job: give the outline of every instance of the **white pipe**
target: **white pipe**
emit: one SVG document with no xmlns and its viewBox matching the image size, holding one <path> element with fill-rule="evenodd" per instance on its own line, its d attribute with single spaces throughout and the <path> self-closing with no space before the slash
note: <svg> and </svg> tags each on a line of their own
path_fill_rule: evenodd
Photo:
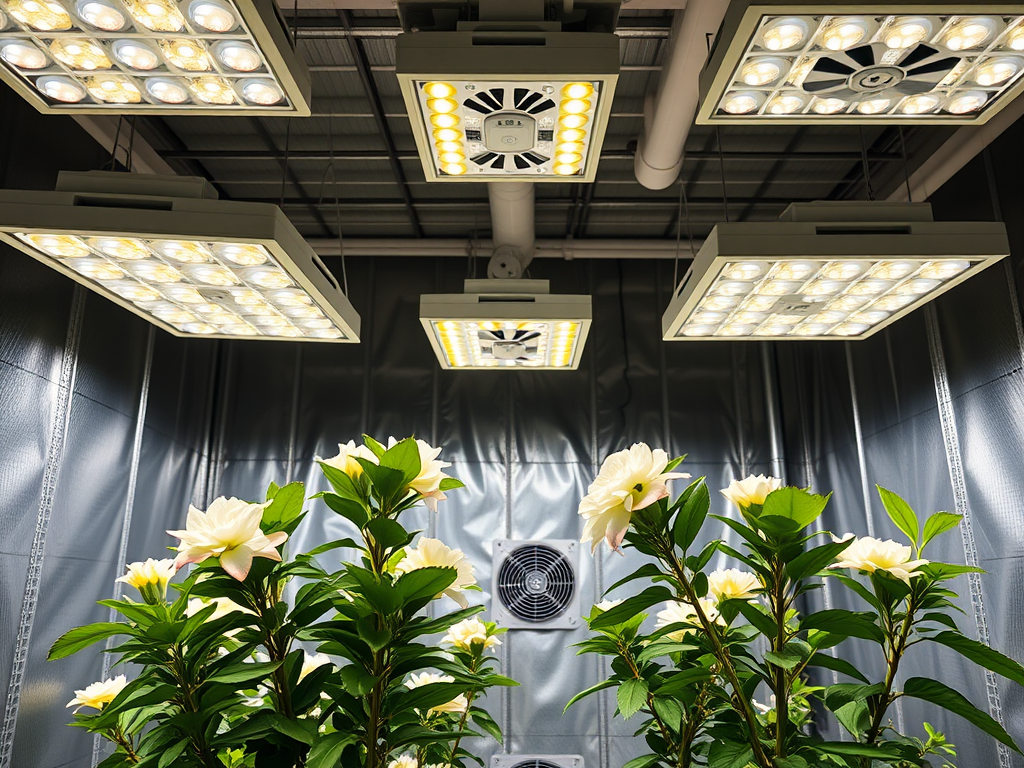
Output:
<svg viewBox="0 0 1024 768">
<path fill-rule="evenodd" d="M 1024 99 L 1018 98 L 981 126 L 966 126 L 959 129 L 910 176 L 910 185 L 914 202 L 923 202 L 927 199 L 1024 114 Z M 887 199 L 896 202 L 908 202 L 907 186 L 902 182 Z"/>
<path fill-rule="evenodd" d="M 728 0 L 690 0 L 684 11 L 675 11 L 671 34 L 656 94 L 646 100 L 644 125 L 638 144 L 634 163 L 636 178 L 643 186 L 654 190 L 667 188 L 677 179 L 682 163 L 684 146 L 698 106 L 700 74 L 707 58 L 709 35 L 716 35 L 728 6 Z"/>
<path fill-rule="evenodd" d="M 536 241 L 534 254 L 536 258 L 589 259 L 674 259 L 678 253 L 680 259 L 689 259 L 691 254 L 689 242 L 683 239 L 678 246 L 675 240 L 600 240 L 542 239 Z M 344 253 L 349 256 L 394 257 L 412 256 L 417 257 L 489 257 L 493 252 L 494 244 L 492 240 L 368 238 L 362 239 L 347 238 L 344 242 Z M 308 242 L 320 256 L 340 256 L 337 238 L 307 238 Z M 699 250 L 703 243 L 694 241 L 694 252 Z"/>
<path fill-rule="evenodd" d="M 488 183 L 488 193 L 490 206 L 492 239 L 496 247 L 509 246 L 515 249 L 528 260 L 534 247 L 535 235 L 534 210 L 535 190 L 533 182 Z"/>
</svg>

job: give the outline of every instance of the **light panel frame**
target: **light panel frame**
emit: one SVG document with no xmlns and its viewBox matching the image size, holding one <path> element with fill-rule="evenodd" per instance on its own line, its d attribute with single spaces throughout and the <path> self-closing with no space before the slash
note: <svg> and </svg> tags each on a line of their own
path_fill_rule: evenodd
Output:
<svg viewBox="0 0 1024 768">
<path fill-rule="evenodd" d="M 210 199 L 212 190 L 203 179 L 100 172 L 78 173 L 61 172 L 57 191 L 0 190 L 0 240 L 50 267 L 175 336 L 184 338 L 335 343 L 359 343 L 360 317 L 320 259 L 276 205 Z M 248 244 L 261 246 L 295 284 L 286 288 L 263 288 L 268 291 L 294 289 L 304 292 L 344 336 L 339 338 L 186 332 L 150 312 L 20 239 L 17 234 L 188 241 L 203 243 Z M 212 292 L 231 288 L 187 283 L 193 287 Z M 116 194 L 109 191 L 112 185 L 127 190 Z M 184 263 L 181 272 L 191 267 Z"/>
<path fill-rule="evenodd" d="M 999 88 L 966 82 L 965 76 L 971 72 L 971 66 L 959 74 L 959 80 L 943 88 L 965 92 L 978 91 L 994 93 L 980 110 L 961 114 L 938 111 L 909 114 L 884 111 L 876 114 L 864 114 L 849 106 L 848 111 L 826 114 L 813 112 L 814 95 L 803 91 L 799 86 L 787 85 L 784 78 L 771 85 L 759 86 L 737 82 L 739 70 L 755 47 L 755 38 L 766 18 L 859 17 L 872 21 L 868 40 L 880 31 L 875 17 L 943 17 L 942 22 L 925 41 L 937 39 L 951 20 L 982 16 L 1000 16 L 1014 19 L 983 48 L 949 52 L 974 62 L 985 56 L 992 58 L 1002 55 L 1024 59 L 1024 50 L 1001 50 L 996 44 L 1008 30 L 1024 26 L 1024 4 L 986 3 L 969 0 L 959 3 L 918 2 L 911 0 L 888 4 L 875 2 L 830 4 L 819 0 L 732 0 L 701 78 L 700 101 L 695 123 L 703 125 L 724 124 L 760 125 L 785 124 L 873 124 L 913 125 L 922 123 L 956 125 L 980 125 L 986 122 L 1024 91 L 1024 67 Z M 732 115 L 720 108 L 728 92 L 767 93 L 752 112 Z M 804 107 L 791 114 L 763 114 L 774 94 L 798 92 L 806 96 Z M 791 50 L 770 51 L 758 49 L 757 55 L 766 58 L 794 58 L 794 69 L 810 44 Z M 824 49 L 819 54 L 829 56 L 843 52 Z M 822 92 L 820 99 L 829 99 L 829 92 Z M 816 27 L 812 27 L 808 37 L 812 37 Z"/>
<path fill-rule="evenodd" d="M 73 20 L 73 29 L 65 31 L 36 31 L 9 18 L 5 29 L 0 30 L 0 42 L 15 39 L 28 40 L 47 55 L 51 64 L 40 70 L 21 70 L 0 58 L 0 78 L 43 114 L 157 114 L 280 116 L 311 116 L 311 79 L 306 63 L 293 50 L 284 22 L 272 0 L 223 0 L 234 12 L 240 23 L 237 29 L 223 33 L 202 31 L 152 32 L 134 21 L 127 8 L 113 0 L 135 28 L 128 32 L 107 31 L 91 27 L 77 16 L 74 2 L 63 0 L 62 4 Z M 143 100 L 138 103 L 104 103 L 87 96 L 82 102 L 70 103 L 48 98 L 35 87 L 34 81 L 37 76 L 56 75 L 70 77 L 81 84 L 84 78 L 107 74 L 128 77 L 140 91 Z M 236 93 L 236 103 L 219 105 L 205 103 L 191 95 L 189 103 L 171 104 L 148 97 L 145 80 L 155 77 L 181 81 L 205 76 L 228 79 Z M 111 69 L 86 71 L 71 69 L 54 58 L 44 41 L 86 39 L 101 46 L 112 65 Z M 187 71 L 170 63 L 160 52 L 160 41 L 194 39 L 205 42 L 215 69 L 208 71 Z M 232 41 L 249 43 L 257 49 L 265 66 L 254 72 L 233 71 L 217 62 L 213 49 L 215 44 Z M 113 52 L 113 43 L 124 40 L 145 42 L 161 56 L 160 68 L 146 71 L 135 70 L 118 61 Z M 276 105 L 262 105 L 245 102 L 241 94 L 242 80 L 271 80 L 284 93 L 284 101 Z M 188 24 L 187 0 L 181 0 L 180 9 Z M 0 0 L 0 9 L 9 17 L 4 2 Z"/>
<path fill-rule="evenodd" d="M 426 180 L 430 182 L 515 182 L 519 181 L 587 183 L 595 180 L 619 72 L 619 44 L 617 35 L 600 33 L 526 32 L 505 31 L 499 32 L 456 31 L 403 33 L 396 38 L 396 71 Z M 432 82 L 459 83 L 462 87 L 460 107 L 473 92 L 465 91 L 465 83 L 476 85 L 474 92 L 520 84 L 549 85 L 552 89 L 551 98 L 559 105 L 561 88 L 568 83 L 591 83 L 596 97 L 588 114 L 586 151 L 580 173 L 565 176 L 528 169 L 504 169 L 500 172 L 448 175 L 440 169 L 423 86 Z M 521 44 L 508 44 L 515 39 Z M 467 154 L 467 166 L 472 162 Z"/>
<path fill-rule="evenodd" d="M 894 210 L 894 203 L 847 203 L 792 205 L 797 220 L 761 223 L 747 222 L 718 224 L 710 233 L 672 297 L 662 321 L 663 341 L 853 341 L 866 339 L 1010 254 L 1006 228 L 1001 222 L 932 222 L 929 204 L 896 204 L 908 210 L 905 220 L 883 215 Z M 769 265 L 805 261 L 823 262 L 934 261 L 961 260 L 972 262 L 968 268 L 914 299 L 858 334 L 784 335 L 682 335 L 683 326 L 695 314 L 726 266 L 744 261 Z M 823 213 L 829 209 L 862 211 L 860 220 L 824 215 L 824 221 L 815 221 L 814 208 Z M 876 221 L 870 221 L 872 205 L 883 214 Z M 914 278 L 912 273 L 893 281 L 895 285 Z"/>
<path fill-rule="evenodd" d="M 560 295 L 547 293 L 547 281 L 527 280 L 466 280 L 466 294 L 423 294 L 420 303 L 420 321 L 442 369 L 463 371 L 470 370 L 531 370 L 564 371 L 577 369 L 588 337 L 592 319 L 592 298 L 588 295 Z M 471 324 L 506 323 L 547 324 L 549 337 L 558 323 L 571 323 L 576 325 L 568 364 L 560 366 L 545 364 L 525 363 L 477 365 L 455 365 L 446 355 L 440 324 L 453 322 L 464 339 L 477 330 Z"/>
</svg>

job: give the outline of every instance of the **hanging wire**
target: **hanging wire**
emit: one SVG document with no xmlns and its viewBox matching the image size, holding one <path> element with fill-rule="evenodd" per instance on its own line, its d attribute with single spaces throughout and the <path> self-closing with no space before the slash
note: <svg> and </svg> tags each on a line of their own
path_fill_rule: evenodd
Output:
<svg viewBox="0 0 1024 768">
<path fill-rule="evenodd" d="M 678 270 L 681 232 L 682 228 L 683 205 L 685 181 L 680 174 L 679 184 L 680 188 L 677 213 L 676 230 L 676 241 L 675 254 L 673 268 L 673 280 L 672 285 L 674 291 L 678 283 Z"/>
<path fill-rule="evenodd" d="M 907 153 L 903 127 L 899 125 L 898 130 L 900 139 L 903 165 L 908 198 L 908 202 L 913 202 L 912 197 L 912 189 L 908 164 L 907 157 Z"/>
<path fill-rule="evenodd" d="M 284 157 L 282 173 L 282 177 L 279 200 L 279 205 L 283 210 L 284 204 L 289 164 L 291 129 L 291 118 L 289 117 L 286 123 L 286 136 Z"/>
<path fill-rule="evenodd" d="M 110 155 L 108 160 L 103 169 L 114 171 L 116 163 L 116 155 L 119 142 L 122 122 L 124 118 L 119 114 L 114 140 L 111 149 Z"/>
<path fill-rule="evenodd" d="M 729 202 L 727 192 L 723 150 L 722 146 L 721 127 L 716 125 L 717 149 L 719 159 L 721 183 L 725 218 L 726 223 L 730 221 L 729 208 Z"/>
<path fill-rule="evenodd" d="M 867 146 L 863 126 L 859 126 L 859 131 L 861 146 L 861 150 L 862 168 L 864 176 L 868 200 L 874 202 L 875 196 L 871 181 L 870 169 L 868 159 Z"/>
<path fill-rule="evenodd" d="M 339 252 L 341 260 L 342 286 L 344 294 L 348 297 L 349 291 L 344 247 L 343 230 L 341 220 L 341 211 L 336 174 L 333 132 L 333 117 L 328 114 L 329 154 L 329 162 L 321 179 L 318 208 L 323 205 L 325 186 L 328 172 L 330 172 L 332 185 L 334 193 L 334 208 L 338 238 Z"/>
<path fill-rule="evenodd" d="M 136 134 L 136 122 L 137 116 L 133 115 L 130 119 L 130 125 L 131 131 L 128 144 L 126 161 L 125 165 L 128 172 L 131 172 L 133 168 L 133 147 Z"/>
</svg>

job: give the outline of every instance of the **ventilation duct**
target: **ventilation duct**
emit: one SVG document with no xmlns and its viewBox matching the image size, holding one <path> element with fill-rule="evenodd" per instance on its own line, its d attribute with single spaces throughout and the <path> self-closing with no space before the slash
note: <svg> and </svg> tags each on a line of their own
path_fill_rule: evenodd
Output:
<svg viewBox="0 0 1024 768">
<path fill-rule="evenodd" d="M 491 758 L 491 768 L 584 768 L 584 758 L 579 755 L 533 755 L 497 754 Z"/>
<path fill-rule="evenodd" d="M 578 543 L 570 540 L 519 541 L 509 540 L 495 540 L 493 553 L 492 619 L 500 626 L 511 629 L 555 630 L 576 628 L 580 622 L 580 602 L 578 590 Z"/>
</svg>

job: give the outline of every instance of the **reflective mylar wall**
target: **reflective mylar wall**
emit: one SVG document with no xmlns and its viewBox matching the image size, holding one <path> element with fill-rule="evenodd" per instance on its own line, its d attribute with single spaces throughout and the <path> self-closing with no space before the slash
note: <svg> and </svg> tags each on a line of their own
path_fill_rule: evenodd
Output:
<svg viewBox="0 0 1024 768">
<path fill-rule="evenodd" d="M 418 510 L 408 521 L 469 554 L 484 592 L 473 597 L 489 606 L 493 539 L 578 538 L 577 504 L 604 456 L 639 439 L 687 455 L 686 470 L 707 477 L 718 513 L 727 509 L 714 491 L 746 473 L 785 473 L 787 480 L 837 492 L 823 523 L 835 531 L 896 535 L 872 492 L 874 481 L 901 493 L 921 512 L 955 508 L 971 516 L 973 538 L 949 535 L 940 556 L 960 563 L 972 557 L 991 571 L 974 597 L 962 582 L 963 627 L 974 637 L 982 626 L 995 646 L 1020 659 L 1024 654 L 1021 609 L 1024 480 L 1021 471 L 1022 345 L 1016 283 L 1023 223 L 1009 217 L 1017 257 L 1008 271 L 1000 264 L 865 343 L 661 343 L 659 321 L 673 283 L 671 262 L 537 261 L 531 269 L 557 291 L 594 295 L 594 324 L 580 369 L 573 372 L 441 372 L 417 319 L 420 292 L 460 292 L 467 265 L 460 259 L 349 259 L 352 301 L 363 316 L 363 344 L 356 346 L 191 341 L 172 338 L 9 248 L 0 254 L 0 682 L 4 687 L 0 767 L 83 768 L 94 763 L 93 740 L 65 725 L 72 691 L 100 677 L 103 663 L 89 651 L 57 663 L 43 662 L 51 640 L 74 625 L 108 618 L 93 602 L 110 594 L 123 561 L 164 554 L 166 528 L 180 526 L 188 501 L 203 502 L 221 494 L 260 498 L 270 480 L 304 479 L 310 494 L 323 487 L 312 459 L 365 432 L 381 437 L 415 434 L 441 446 L 467 489 L 452 492 L 436 516 Z M 506 744 L 477 743 L 478 752 L 581 753 L 592 768 L 617 768 L 643 750 L 632 724 L 613 719 L 614 701 L 602 692 L 561 715 L 566 700 L 605 674 L 597 660 L 565 649 L 586 634 L 575 631 L 509 633 L 502 653 L 505 667 L 523 686 L 492 696 L 487 705 L 506 729 Z M 0 158 L 5 186 L 48 188 L 58 168 L 96 168 L 107 159 L 69 120 L 39 117 L 5 90 L 0 110 L 20 110 L 17 121 L 0 120 Z M 992 217 L 985 165 L 979 158 L 935 198 L 938 218 Z M 983 707 L 990 706 L 984 676 L 954 656 L 917 647 L 903 674 L 940 677 Z M 908 703 L 901 715 L 908 725 L 926 718 L 948 732 L 971 766 L 1024 766 L 1018 758 L 1003 757 L 968 724 Z M 580 552 L 580 592 L 584 611 L 639 558 Z M 1019 131 L 993 146 L 1002 210 L 1008 214 L 1024 203 L 1024 188 L 1011 171 L 1024 160 Z M 347 534 L 344 522 L 317 502 L 290 544 L 295 552 Z M 1011 734 L 1023 740 L 1021 693 L 1000 680 L 992 695 Z M 10 148 L 30 146 L 28 135 L 55 148 L 46 158 L 13 155 Z M 840 592 L 824 590 L 817 599 L 834 606 L 848 604 Z M 867 648 L 842 649 L 870 667 Z"/>
</svg>

